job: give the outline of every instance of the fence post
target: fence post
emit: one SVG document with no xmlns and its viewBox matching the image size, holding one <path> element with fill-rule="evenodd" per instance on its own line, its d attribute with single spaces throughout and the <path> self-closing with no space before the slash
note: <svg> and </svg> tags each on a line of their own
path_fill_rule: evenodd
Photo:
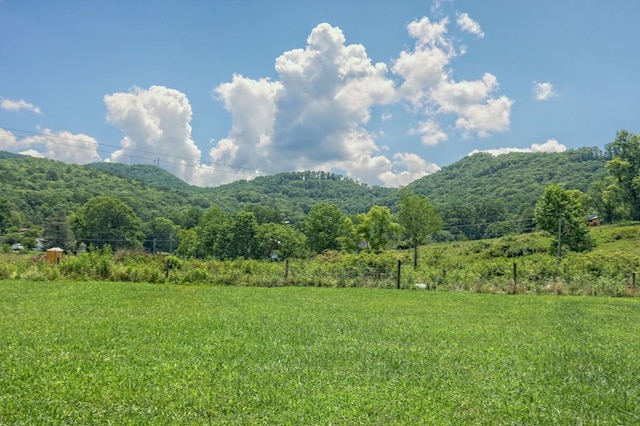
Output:
<svg viewBox="0 0 640 426">
<path fill-rule="evenodd" d="M 636 272 L 632 272 L 631 276 L 632 284 L 632 290 L 634 295 L 635 295 L 636 289 Z"/>
<path fill-rule="evenodd" d="M 517 288 L 517 265 L 515 261 L 513 264 L 513 279 L 514 287 Z"/>
<path fill-rule="evenodd" d="M 397 289 L 400 289 L 401 277 L 401 261 L 402 260 L 398 259 L 397 268 Z"/>
<path fill-rule="evenodd" d="M 288 278 L 289 270 L 289 261 L 288 257 L 285 261 L 285 282 Z"/>
</svg>

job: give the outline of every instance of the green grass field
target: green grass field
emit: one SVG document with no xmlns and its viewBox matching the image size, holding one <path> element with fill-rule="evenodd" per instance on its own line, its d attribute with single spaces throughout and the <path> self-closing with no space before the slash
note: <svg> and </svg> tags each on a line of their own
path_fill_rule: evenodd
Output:
<svg viewBox="0 0 640 426">
<path fill-rule="evenodd" d="M 159 285 L 122 283 L 0 281 L 0 424 L 383 424 L 640 424 L 640 300 L 624 298 L 503 295 L 352 288 L 338 289 L 305 287 L 263 288 Z"/>
</svg>

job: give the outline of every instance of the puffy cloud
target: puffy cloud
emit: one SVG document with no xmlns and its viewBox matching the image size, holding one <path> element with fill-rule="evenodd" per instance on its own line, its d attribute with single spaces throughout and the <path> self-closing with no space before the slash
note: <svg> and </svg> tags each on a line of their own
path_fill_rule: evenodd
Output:
<svg viewBox="0 0 640 426">
<path fill-rule="evenodd" d="M 25 155 L 37 158 L 45 158 L 43 154 L 35 150 L 31 149 L 28 150 L 19 152 L 18 154 Z"/>
<path fill-rule="evenodd" d="M 36 156 L 40 156 L 69 163 L 80 164 L 85 164 L 97 161 L 101 159 L 98 153 L 98 141 L 92 137 L 82 133 L 76 134 L 66 131 L 62 131 L 56 132 L 46 128 L 44 129 L 38 129 L 40 133 L 22 139 L 17 142 L 19 146 L 30 148 L 27 155 Z M 41 155 L 35 155 L 36 152 Z"/>
<path fill-rule="evenodd" d="M 411 133 L 422 135 L 423 144 L 432 145 L 448 138 L 440 128 L 439 121 L 451 115 L 455 116 L 455 127 L 466 137 L 476 136 L 485 137 L 493 133 L 508 130 L 510 122 L 510 114 L 513 101 L 504 95 L 500 96 L 495 95 L 499 85 L 496 76 L 486 72 L 480 80 L 456 80 L 452 78 L 453 71 L 448 67 L 451 59 L 464 53 L 463 49 L 456 49 L 452 40 L 447 37 L 447 17 L 435 23 L 426 18 L 410 23 L 407 28 L 408 32 L 416 41 L 414 51 L 402 51 L 390 69 L 404 80 L 398 91 L 415 109 L 426 116 L 418 129 L 414 129 Z M 465 14 L 460 14 L 457 22 L 467 31 L 482 35 L 479 25 Z"/>
<path fill-rule="evenodd" d="M 191 128 L 192 110 L 186 95 L 176 90 L 161 86 L 152 86 L 148 89 L 135 87 L 128 92 L 121 92 L 104 96 L 104 102 L 107 108 L 107 121 L 125 133 L 121 141 L 121 149 L 112 153 L 109 160 L 115 162 L 128 162 L 130 158 L 153 156 L 146 161 L 159 158 L 161 166 L 187 181 L 193 182 L 200 164 L 201 152 L 191 138 Z"/>
<path fill-rule="evenodd" d="M 488 99 L 486 103 L 469 105 L 456 121 L 456 127 L 464 130 L 464 136 L 469 136 L 474 132 L 480 137 L 485 137 L 496 131 L 502 131 L 507 130 L 510 123 L 510 112 L 513 101 L 505 96 L 502 96 L 497 99 Z"/>
<path fill-rule="evenodd" d="M 111 155 L 109 161 L 127 161 L 137 155 L 159 157 L 162 166 L 190 183 L 211 186 L 236 180 L 239 173 L 244 177 L 283 171 L 304 170 L 336 170 L 371 184 L 404 185 L 407 181 L 439 169 L 415 154 L 405 153 L 388 158 L 375 139 L 384 132 L 374 133 L 367 130 L 373 107 L 406 101 L 418 115 L 417 124 L 408 133 L 420 136 L 423 144 L 434 145 L 447 140 L 450 130 L 466 136 L 483 136 L 508 129 L 512 102 L 508 97 L 496 94 L 499 86 L 496 76 L 486 73 L 478 80 L 455 80 L 449 66 L 451 59 L 463 53 L 447 34 L 448 18 L 433 21 L 425 17 L 409 24 L 406 31 L 416 41 L 413 50 L 401 52 L 389 68 L 383 63 L 373 63 L 361 44 L 348 44 L 341 29 L 325 23 L 315 27 L 308 36 L 305 46 L 284 52 L 275 61 L 276 78 L 254 79 L 235 73 L 230 81 L 217 86 L 213 93 L 231 115 L 232 125 L 226 137 L 214 142 L 205 159 L 191 138 L 191 107 L 186 96 L 177 90 L 155 85 L 147 89 L 134 88 L 127 93 L 115 93 L 104 97 L 108 121 L 124 133 L 120 149 Z M 480 26 L 464 14 L 458 16 L 458 23 L 467 31 L 480 35 Z M 381 123 L 390 116 L 382 114 Z"/>
<path fill-rule="evenodd" d="M 566 145 L 560 144 L 557 140 L 553 139 L 548 139 L 545 143 L 541 144 L 532 144 L 531 148 L 533 152 L 563 152 L 567 150 Z"/>
<path fill-rule="evenodd" d="M 273 82 L 267 79 L 255 80 L 234 74 L 232 82 L 222 84 L 216 88 L 215 92 L 232 116 L 232 127 L 227 138 L 221 139 L 209 153 L 209 157 L 214 164 L 236 164 L 242 167 L 246 166 L 266 170 L 270 167 L 268 155 L 270 149 L 276 112 L 276 96 L 283 86 L 278 82 Z"/>
<path fill-rule="evenodd" d="M 466 13 L 458 13 L 457 16 L 457 24 L 462 30 L 478 36 L 479 37 L 484 37 L 484 33 L 481 29 L 479 23 L 475 21 Z"/>
<path fill-rule="evenodd" d="M 227 137 L 219 141 L 209 154 L 213 162 L 225 162 L 241 168 L 274 172 L 309 169 L 318 170 L 341 169 L 349 176 L 373 183 L 381 183 L 377 176 L 392 167 L 391 161 L 380 154 L 374 136 L 365 129 L 373 106 L 387 104 L 396 100 L 396 92 L 385 63 L 372 63 L 363 46 L 358 44 L 348 45 L 342 30 L 325 23 L 317 26 L 311 31 L 305 47 L 284 52 L 274 63 L 278 78 L 275 82 L 267 79 L 254 80 L 235 74 L 232 81 L 218 86 L 214 91 L 232 117 L 232 128 Z"/>
<path fill-rule="evenodd" d="M 443 81 L 432 90 L 432 98 L 444 112 L 463 113 L 469 106 L 476 105 L 482 102 L 498 87 L 497 78 L 493 75 L 489 73 L 484 73 L 482 80 L 468 81 L 464 80 L 457 82 L 451 80 Z"/>
<path fill-rule="evenodd" d="M 544 101 L 556 96 L 558 96 L 553 86 L 550 82 L 534 82 L 533 85 L 534 98 L 537 100 Z"/>
<path fill-rule="evenodd" d="M 407 169 L 395 173 L 392 171 L 386 171 L 379 176 L 379 179 L 384 182 L 385 186 L 394 187 L 404 186 L 426 175 L 434 173 L 441 169 L 440 167 L 432 163 L 430 163 L 413 153 L 397 153 L 393 155 L 394 160 L 393 163 L 394 167 Z"/>
<path fill-rule="evenodd" d="M 0 128 L 0 150 L 11 150 L 16 146 L 17 142 L 17 138 L 9 131 Z"/>
<path fill-rule="evenodd" d="M 410 134 L 417 134 L 421 135 L 421 140 L 423 144 L 428 145 L 437 145 L 439 142 L 447 139 L 447 135 L 441 130 L 438 122 L 434 119 L 429 119 L 425 121 L 420 121 L 418 127 L 410 130 Z"/>
<path fill-rule="evenodd" d="M 23 100 L 18 100 L 18 101 L 2 98 L 0 98 L 0 108 L 11 111 L 27 110 L 39 114 L 43 113 L 39 107 L 27 102 Z"/>
<path fill-rule="evenodd" d="M 0 149 L 40 158 L 47 158 L 62 161 L 69 163 L 84 164 L 100 160 L 97 150 L 99 141 L 89 136 L 81 133 L 75 134 L 67 131 L 55 132 L 49 129 L 42 129 L 38 128 L 39 132 L 23 138 L 19 139 L 12 133 L 6 130 L 0 129 Z"/>
<path fill-rule="evenodd" d="M 418 21 L 414 21 L 408 25 L 408 32 L 417 41 L 413 52 L 402 51 L 399 56 L 394 62 L 391 70 L 404 80 L 399 89 L 401 95 L 417 107 L 421 106 L 429 96 L 431 88 L 436 87 L 447 79 L 448 72 L 445 68 L 451 58 L 455 56 L 455 52 L 449 42 L 445 37 L 447 29 L 448 19 L 445 18 L 436 23 L 431 22 L 427 16 Z"/>
<path fill-rule="evenodd" d="M 525 152 L 530 153 L 543 152 L 548 153 L 563 152 L 567 150 L 566 146 L 560 143 L 554 139 L 548 139 L 545 143 L 541 144 L 533 144 L 528 148 L 510 148 L 506 147 L 502 148 L 485 150 L 474 150 L 467 155 L 472 155 L 479 152 L 488 153 L 494 156 L 496 156 L 513 152 Z"/>
</svg>

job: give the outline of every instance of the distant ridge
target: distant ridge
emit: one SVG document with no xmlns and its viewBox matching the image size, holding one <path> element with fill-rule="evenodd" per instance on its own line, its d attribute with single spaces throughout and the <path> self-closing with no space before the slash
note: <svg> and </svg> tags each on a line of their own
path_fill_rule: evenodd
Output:
<svg viewBox="0 0 640 426">
<path fill-rule="evenodd" d="M 476 153 L 446 167 L 435 173 L 421 178 L 409 184 L 407 188 L 416 193 L 427 195 L 433 204 L 474 204 L 489 200 L 499 200 L 514 210 L 524 205 L 534 205 L 541 195 L 545 187 L 550 184 L 558 184 L 568 189 L 578 189 L 586 193 L 593 182 L 604 178 L 607 174 L 605 165 L 609 158 L 597 146 L 556 153 L 523 153 L 515 152 L 496 156 L 486 153 Z"/>
<path fill-rule="evenodd" d="M 178 218 L 190 209 L 201 210 L 213 206 L 230 213 L 240 210 L 257 211 L 261 209 L 281 212 L 284 220 L 294 223 L 302 220 L 314 204 L 322 202 L 334 204 L 349 216 L 365 212 L 375 205 L 387 206 L 395 212 L 399 203 L 398 189 L 366 185 L 340 175 L 321 171 L 290 172 L 258 177 L 252 180 L 241 180 L 216 187 L 204 188 L 191 185 L 159 167 L 148 165 L 130 165 L 115 163 L 95 163 L 81 166 L 0 151 L 0 190 L 5 198 L 32 223 L 40 224 L 52 208 L 61 204 L 71 213 L 92 197 L 98 195 L 111 195 L 121 199 L 132 207 L 140 217 L 146 220 L 156 217 Z M 523 209 L 533 207 L 547 185 L 557 184 L 587 192 L 592 183 L 605 178 L 607 157 L 599 148 L 582 148 L 559 153 L 511 153 L 497 156 L 481 153 L 466 157 L 430 175 L 425 176 L 406 186 L 412 192 L 427 196 L 432 203 L 440 208 L 457 205 L 473 208 L 489 203 L 499 203 L 504 209 L 507 219 L 516 219 Z"/>
<path fill-rule="evenodd" d="M 98 170 L 119 176 L 125 178 L 135 180 L 146 184 L 169 189 L 178 189 L 180 190 L 198 188 L 189 184 L 167 171 L 157 166 L 137 164 L 135 165 L 130 165 L 119 163 L 113 163 L 101 162 L 99 163 L 92 163 L 85 166 L 90 169 Z"/>
</svg>

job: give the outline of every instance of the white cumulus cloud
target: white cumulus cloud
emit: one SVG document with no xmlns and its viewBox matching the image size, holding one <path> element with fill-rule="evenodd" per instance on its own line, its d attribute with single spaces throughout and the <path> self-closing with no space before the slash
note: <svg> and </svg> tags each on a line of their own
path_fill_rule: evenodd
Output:
<svg viewBox="0 0 640 426">
<path fill-rule="evenodd" d="M 38 132 L 26 137 L 18 138 L 12 133 L 6 130 L 0 129 L 0 149 L 41 158 L 47 158 L 69 163 L 84 164 L 96 161 L 100 161 L 100 157 L 98 153 L 98 141 L 90 136 L 81 133 L 77 134 L 66 131 L 62 131 L 56 132 L 49 129 L 44 129 L 38 128 Z"/>
<path fill-rule="evenodd" d="M 17 139 L 15 135 L 9 131 L 0 128 L 0 150 L 4 150 L 9 151 L 15 147 L 17 143 Z"/>
<path fill-rule="evenodd" d="M 425 116 L 418 127 L 412 130 L 411 134 L 421 134 L 423 144 L 432 145 L 448 138 L 440 123 L 453 116 L 455 127 L 465 137 L 485 137 L 494 133 L 508 130 L 510 123 L 510 115 L 513 101 L 506 96 L 496 94 L 499 87 L 497 77 L 489 73 L 485 73 L 480 80 L 457 80 L 453 78 L 453 71 L 450 66 L 450 61 L 458 55 L 464 54 L 464 48 L 456 48 L 454 41 L 447 36 L 448 19 L 444 18 L 435 23 L 425 17 L 409 24 L 407 28 L 410 36 L 417 40 L 413 51 L 402 51 L 390 70 L 404 80 L 399 88 L 400 95 L 410 103 L 414 109 Z M 483 34 L 478 24 L 465 14 L 460 14 L 457 21 L 465 30 L 479 35 Z"/>
<path fill-rule="evenodd" d="M 378 177 L 384 182 L 385 186 L 394 187 L 404 186 L 426 175 L 434 173 L 441 169 L 435 164 L 427 162 L 416 154 L 408 153 L 398 153 L 393 155 L 393 166 L 407 170 L 398 171 L 400 172 L 386 171 Z"/>
<path fill-rule="evenodd" d="M 437 170 L 437 166 L 410 152 L 388 157 L 388 149 L 377 142 L 385 130 L 369 131 L 372 110 L 377 106 L 405 103 L 416 119 L 408 133 L 419 136 L 424 145 L 435 145 L 451 138 L 450 132 L 467 137 L 483 137 L 508 129 L 513 101 L 500 93 L 497 76 L 487 73 L 474 80 L 455 80 L 451 60 L 465 51 L 446 33 L 450 22 L 447 17 L 434 21 L 424 17 L 408 24 L 407 32 L 415 41 L 414 48 L 400 52 L 390 66 L 370 60 L 364 45 L 348 43 L 342 30 L 327 23 L 320 24 L 313 29 L 302 47 L 286 51 L 275 59 L 275 77 L 254 79 L 238 74 L 214 88 L 213 93 L 231 116 L 232 125 L 227 135 L 216 141 L 204 156 L 191 138 L 192 110 L 186 95 L 177 90 L 159 86 L 106 95 L 107 121 L 123 131 L 120 149 L 112 154 L 108 161 L 128 162 L 146 156 L 146 163 L 159 158 L 162 166 L 188 182 L 199 185 L 212 186 L 260 174 L 300 170 L 335 170 L 370 184 L 403 185 L 416 178 Z M 459 14 L 456 21 L 465 31 L 481 36 L 481 27 L 466 14 Z M 380 121 L 384 122 L 391 115 L 381 114 Z"/>
<path fill-rule="evenodd" d="M 459 13 L 457 16 L 457 23 L 460 28 L 464 31 L 474 34 L 481 38 L 485 35 L 480 26 L 478 22 L 474 21 L 467 13 Z"/>
<path fill-rule="evenodd" d="M 554 87 L 550 82 L 544 82 L 540 83 L 536 82 L 535 81 L 534 86 L 535 100 L 547 100 L 553 97 L 557 97 L 557 93 Z"/>
<path fill-rule="evenodd" d="M 42 113 L 40 108 L 30 103 L 23 100 L 13 100 L 2 98 L 0 98 L 0 108 L 10 111 L 14 111 L 27 110 L 38 114 Z"/>
<path fill-rule="evenodd" d="M 177 90 L 161 86 L 152 86 L 148 89 L 135 87 L 128 92 L 113 93 L 104 97 L 104 102 L 107 108 L 107 121 L 122 131 L 124 135 L 121 141 L 121 148 L 110 155 L 109 160 L 115 162 L 150 162 L 158 158 L 162 167 L 188 182 L 196 180 L 201 159 L 201 152 L 191 138 L 191 130 L 192 109 L 186 95 Z"/>
<path fill-rule="evenodd" d="M 563 152 L 567 150 L 566 146 L 560 143 L 555 139 L 548 139 L 545 143 L 539 144 L 533 144 L 527 148 L 504 147 L 502 148 L 483 150 L 474 150 L 467 155 L 472 155 L 479 152 L 488 153 L 494 156 L 515 152 L 538 153 L 536 152 L 552 153 Z"/>
<path fill-rule="evenodd" d="M 397 100 L 394 82 L 387 76 L 388 70 L 384 63 L 373 63 L 362 45 L 348 44 L 341 29 L 324 23 L 317 26 L 311 31 L 305 47 L 284 52 L 275 61 L 277 80 L 260 79 L 256 80 L 235 74 L 232 81 L 218 86 L 214 91 L 232 117 L 232 128 L 227 137 L 219 141 L 209 154 L 213 158 L 241 167 L 273 172 L 300 170 L 342 170 L 350 177 L 376 184 L 384 183 L 378 176 L 392 169 L 392 162 L 382 154 L 375 140 L 375 135 L 366 130 L 373 106 L 389 104 Z"/>
<path fill-rule="evenodd" d="M 34 151 L 39 153 L 43 157 L 69 163 L 80 164 L 85 164 L 97 161 L 101 159 L 98 153 L 98 141 L 92 137 L 81 133 L 77 134 L 67 131 L 53 131 L 47 128 L 43 129 L 38 128 L 39 133 L 22 139 L 18 141 L 18 145 L 22 147 L 28 148 L 29 155 L 35 156 Z"/>
<path fill-rule="evenodd" d="M 419 122 L 417 127 L 410 130 L 409 134 L 417 134 L 421 136 L 421 140 L 423 144 L 428 146 L 437 145 L 438 143 L 447 139 L 447 135 L 442 131 L 438 122 L 435 119 L 431 118 L 427 120 Z"/>
<path fill-rule="evenodd" d="M 18 152 L 18 154 L 25 155 L 37 158 L 45 158 L 43 154 L 33 149 L 29 149 L 25 151 Z"/>
<path fill-rule="evenodd" d="M 555 89 L 550 82 L 534 82 L 533 85 L 534 98 L 537 100 L 544 101 L 557 96 Z"/>
</svg>

